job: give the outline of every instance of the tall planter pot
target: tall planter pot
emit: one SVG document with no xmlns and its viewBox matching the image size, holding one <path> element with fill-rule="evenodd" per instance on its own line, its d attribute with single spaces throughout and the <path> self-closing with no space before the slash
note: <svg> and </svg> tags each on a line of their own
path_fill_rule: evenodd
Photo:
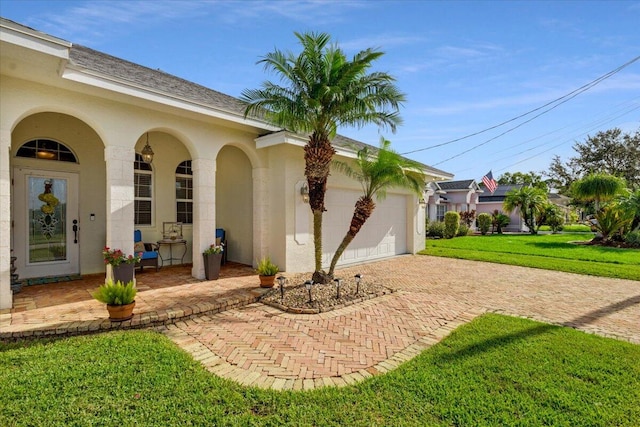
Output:
<svg viewBox="0 0 640 427">
<path fill-rule="evenodd" d="M 218 254 L 203 254 L 204 263 L 205 271 L 205 275 L 207 280 L 217 280 L 219 277 L 220 270 L 222 258 L 222 253 Z"/>
<path fill-rule="evenodd" d="M 134 276 L 135 264 L 122 263 L 117 266 L 112 266 L 114 284 L 119 281 L 125 284 L 133 280 Z"/>
</svg>

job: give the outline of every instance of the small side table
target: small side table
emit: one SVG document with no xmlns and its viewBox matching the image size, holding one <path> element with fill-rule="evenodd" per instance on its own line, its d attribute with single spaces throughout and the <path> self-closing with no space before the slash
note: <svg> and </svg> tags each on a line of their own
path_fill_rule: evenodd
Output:
<svg viewBox="0 0 640 427">
<path fill-rule="evenodd" d="M 170 240 L 168 239 L 166 240 L 161 240 L 157 241 L 158 247 L 158 254 L 160 258 L 162 266 L 160 267 L 164 266 L 164 261 L 169 261 L 172 266 L 174 261 L 180 261 L 180 265 L 184 263 L 184 257 L 187 251 L 187 241 L 183 239 Z M 173 245 L 181 245 L 183 248 L 183 252 L 180 258 L 173 256 Z M 169 257 L 165 259 L 162 255 L 162 246 L 169 246 Z"/>
</svg>

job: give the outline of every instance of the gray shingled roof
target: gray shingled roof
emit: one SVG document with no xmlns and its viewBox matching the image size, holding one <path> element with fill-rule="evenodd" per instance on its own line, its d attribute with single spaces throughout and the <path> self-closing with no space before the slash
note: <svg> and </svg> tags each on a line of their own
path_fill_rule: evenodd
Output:
<svg viewBox="0 0 640 427">
<path fill-rule="evenodd" d="M 242 116 L 244 115 L 245 103 L 236 98 L 161 71 L 142 66 L 89 48 L 74 44 L 70 51 L 70 60 L 72 65 L 119 79 L 151 90 L 209 106 L 216 109 Z"/>
<path fill-rule="evenodd" d="M 474 180 L 470 180 L 447 181 L 439 181 L 438 183 L 439 187 L 443 190 L 469 190 Z"/>
<path fill-rule="evenodd" d="M 149 90 L 207 106 L 220 111 L 237 115 L 243 117 L 246 104 L 239 99 L 172 75 L 162 71 L 153 69 L 119 58 L 106 54 L 84 46 L 74 44 L 70 50 L 70 62 L 74 67 L 91 71 L 123 81 Z M 376 149 L 376 147 L 338 134 L 331 142 L 335 145 L 342 148 L 352 148 L 359 149 L 366 146 Z M 450 175 L 449 173 L 439 169 L 424 165 L 427 170 L 437 174 Z"/>
</svg>

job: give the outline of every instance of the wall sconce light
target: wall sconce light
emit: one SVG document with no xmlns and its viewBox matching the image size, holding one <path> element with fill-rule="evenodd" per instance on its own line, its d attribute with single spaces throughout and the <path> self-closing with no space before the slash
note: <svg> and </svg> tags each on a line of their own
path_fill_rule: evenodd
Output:
<svg viewBox="0 0 640 427">
<path fill-rule="evenodd" d="M 426 205 L 427 204 L 425 199 L 424 198 L 420 198 L 418 201 L 418 205 L 421 207 L 425 207 Z"/>
<path fill-rule="evenodd" d="M 359 292 L 359 286 L 362 279 L 363 275 L 359 274 L 357 274 L 354 276 L 356 283 L 356 292 L 354 293 L 358 294 Z"/>
<path fill-rule="evenodd" d="M 282 276 L 276 277 L 279 284 L 280 293 L 281 297 L 281 302 L 283 302 L 284 296 L 284 286 L 286 281 L 286 277 Z"/>
<path fill-rule="evenodd" d="M 300 190 L 300 194 L 302 198 L 303 203 L 309 203 L 309 188 L 307 183 L 306 182 L 301 186 Z"/>
<path fill-rule="evenodd" d="M 141 154 L 143 161 L 148 164 L 151 164 L 153 160 L 154 153 L 149 144 L 148 131 L 146 134 L 146 144 L 144 148 L 142 149 Z"/>
<path fill-rule="evenodd" d="M 313 303 L 311 290 L 313 285 L 313 280 L 306 280 L 304 284 L 309 294 L 309 301 L 307 302 L 312 303 L 312 301 Z"/>
</svg>

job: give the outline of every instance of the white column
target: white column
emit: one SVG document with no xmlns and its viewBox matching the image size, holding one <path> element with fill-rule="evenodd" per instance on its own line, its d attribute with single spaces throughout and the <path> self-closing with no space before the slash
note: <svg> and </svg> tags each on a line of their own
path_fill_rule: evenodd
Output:
<svg viewBox="0 0 640 427">
<path fill-rule="evenodd" d="M 11 148 L 11 133 L 10 129 L 0 128 L 0 309 L 7 309 L 12 307 L 12 294 L 10 286 L 10 260 L 11 254 L 10 250 L 11 242 L 11 199 L 10 195 L 11 185 L 10 160 Z"/>
<path fill-rule="evenodd" d="M 106 146 L 105 151 L 106 173 L 106 247 L 121 249 L 126 254 L 132 254 L 134 243 L 134 167 L 135 151 L 133 147 L 121 146 Z"/>
<path fill-rule="evenodd" d="M 269 211 L 268 178 L 268 168 L 254 168 L 252 176 L 253 178 L 253 243 L 253 259 L 260 259 L 267 255 L 268 251 L 268 245 L 269 237 L 268 233 L 269 227 L 268 223 Z"/>
<path fill-rule="evenodd" d="M 193 186 L 193 195 L 194 199 L 193 208 L 193 244 L 192 248 L 193 256 L 192 276 L 201 279 L 205 278 L 203 259 L 201 255 L 205 248 L 215 242 L 216 216 L 216 203 L 215 199 L 216 187 L 216 164 L 215 160 L 207 159 L 192 159 Z"/>
</svg>

